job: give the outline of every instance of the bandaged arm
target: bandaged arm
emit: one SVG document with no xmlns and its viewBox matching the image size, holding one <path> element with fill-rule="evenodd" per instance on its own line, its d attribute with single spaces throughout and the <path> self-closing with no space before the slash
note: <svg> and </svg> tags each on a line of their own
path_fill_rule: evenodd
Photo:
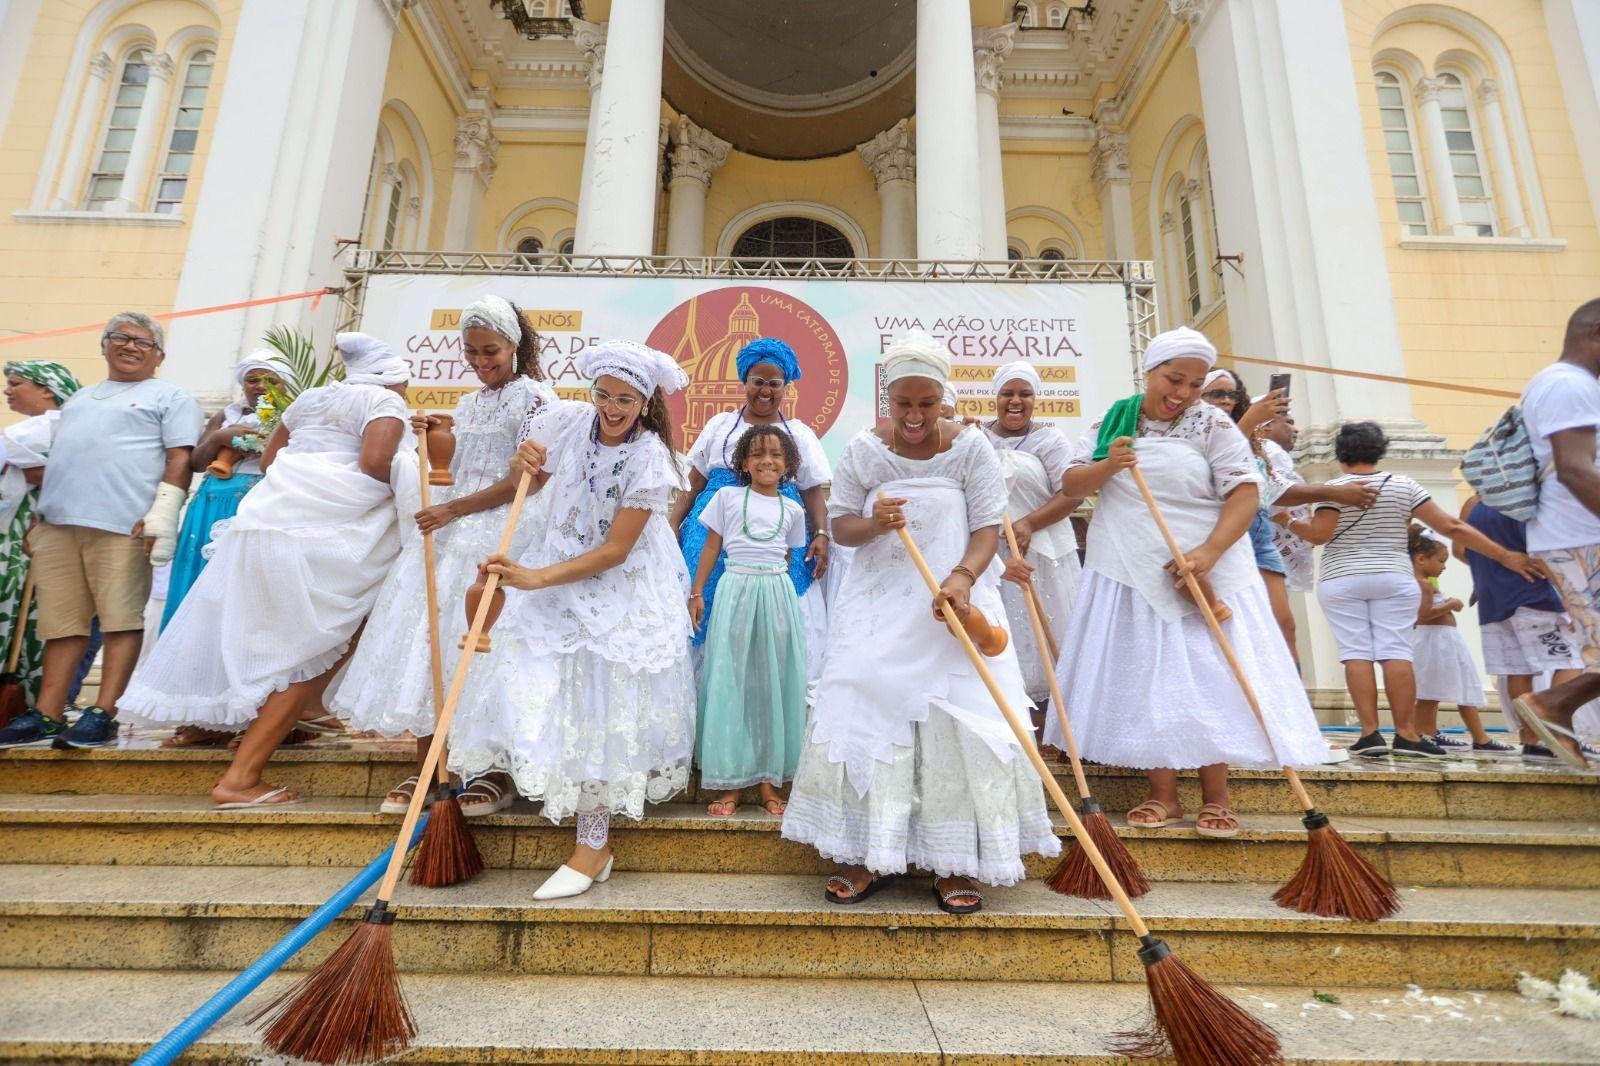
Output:
<svg viewBox="0 0 1600 1066">
<path fill-rule="evenodd" d="M 192 476 L 189 462 L 192 449 L 185 447 L 168 448 L 162 482 L 158 484 L 155 498 L 141 525 L 141 534 L 151 541 L 150 558 L 154 566 L 170 562 L 174 556 L 181 512 Z"/>
</svg>

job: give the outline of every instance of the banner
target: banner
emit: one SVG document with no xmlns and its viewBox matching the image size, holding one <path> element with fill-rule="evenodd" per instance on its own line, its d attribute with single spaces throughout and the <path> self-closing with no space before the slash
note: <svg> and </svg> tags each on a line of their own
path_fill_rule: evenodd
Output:
<svg viewBox="0 0 1600 1066">
<path fill-rule="evenodd" d="M 996 368 L 1017 359 L 1028 359 L 1045 381 L 1036 402 L 1035 417 L 1055 421 L 1075 439 L 1114 401 L 1132 390 L 1133 366 L 1123 286 L 1119 283 L 884 281 L 853 279 L 763 279 L 419 274 L 373 274 L 367 278 L 359 329 L 384 339 L 406 355 L 414 370 L 409 398 L 413 408 L 448 410 L 478 382 L 460 354 L 459 310 L 491 292 L 514 301 L 539 333 L 541 366 L 558 393 L 575 399 L 586 396 L 589 383 L 576 369 L 578 353 L 606 338 L 641 340 L 676 357 L 692 380 L 688 390 L 669 398 L 682 448 L 686 449 L 712 414 L 739 407 L 745 393 L 734 366 L 738 350 L 759 336 L 776 336 L 795 348 L 803 373 L 784 406 L 785 417 L 804 421 L 820 437 L 830 460 L 836 460 L 850 436 L 888 414 L 881 373 L 881 355 L 899 336 L 918 328 L 948 346 L 961 416 L 994 417 L 992 379 Z"/>
</svg>

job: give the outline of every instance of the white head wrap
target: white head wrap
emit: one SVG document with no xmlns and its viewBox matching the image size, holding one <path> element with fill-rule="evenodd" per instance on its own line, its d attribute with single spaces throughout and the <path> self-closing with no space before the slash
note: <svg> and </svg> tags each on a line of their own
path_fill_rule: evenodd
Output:
<svg viewBox="0 0 1600 1066">
<path fill-rule="evenodd" d="M 647 399 L 659 388 L 665 393 L 673 393 L 687 386 L 690 381 L 682 368 L 670 355 L 637 342 L 613 340 L 586 349 L 578 356 L 577 369 L 581 375 L 592 380 L 604 375 L 617 377 L 636 389 Z"/>
<path fill-rule="evenodd" d="M 270 349 L 258 349 L 243 357 L 235 367 L 235 380 L 242 389 L 249 374 L 259 370 L 266 370 L 286 382 L 291 381 L 293 376 L 286 365 L 278 358 L 277 353 Z"/>
<path fill-rule="evenodd" d="M 913 331 L 896 341 L 884 354 L 885 385 L 906 377 L 921 377 L 944 383 L 948 380 L 951 363 L 947 349 L 932 337 L 922 331 Z"/>
<path fill-rule="evenodd" d="M 1179 327 L 1157 335 L 1150 343 L 1144 355 L 1143 369 L 1147 372 L 1164 363 L 1179 358 L 1198 358 L 1204 361 L 1208 368 L 1214 367 L 1217 361 L 1217 350 L 1200 332 L 1188 327 Z"/>
<path fill-rule="evenodd" d="M 356 332 L 346 332 L 337 334 L 336 345 L 346 368 L 346 384 L 367 384 L 385 386 L 408 382 L 411 375 L 409 365 L 384 342 L 367 334 Z"/>
<path fill-rule="evenodd" d="M 458 329 L 463 333 L 470 328 L 478 327 L 490 329 L 504 337 L 514 346 L 518 344 L 522 330 L 522 323 L 510 302 L 501 297 L 490 294 L 470 304 L 462 310 Z"/>
<path fill-rule="evenodd" d="M 949 406 L 954 410 L 959 410 L 959 396 L 954 386 L 950 382 L 945 382 L 943 386 L 943 397 L 942 404 Z"/>
<path fill-rule="evenodd" d="M 1022 380 L 1029 384 L 1036 393 L 1042 389 L 1042 379 L 1037 370 L 1025 360 L 1017 360 L 1002 367 L 996 372 L 992 384 L 993 390 L 997 397 L 1003 385 L 1014 380 Z"/>
<path fill-rule="evenodd" d="M 1236 383 L 1238 380 L 1232 372 L 1224 368 L 1215 368 L 1208 373 L 1203 382 L 1202 387 L 1202 391 L 1208 390 L 1214 383 L 1224 377 L 1228 378 Z"/>
</svg>

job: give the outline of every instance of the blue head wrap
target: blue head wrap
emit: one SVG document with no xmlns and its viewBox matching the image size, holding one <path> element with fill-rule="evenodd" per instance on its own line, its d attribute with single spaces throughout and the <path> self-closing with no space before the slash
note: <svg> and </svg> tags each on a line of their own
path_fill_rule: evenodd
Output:
<svg viewBox="0 0 1600 1066">
<path fill-rule="evenodd" d="M 768 363 L 781 368 L 787 382 L 799 381 L 802 375 L 795 352 L 788 344 L 776 338 L 762 337 L 750 343 L 739 352 L 736 358 L 736 366 L 741 382 L 747 378 L 752 367 L 760 363 Z"/>
</svg>

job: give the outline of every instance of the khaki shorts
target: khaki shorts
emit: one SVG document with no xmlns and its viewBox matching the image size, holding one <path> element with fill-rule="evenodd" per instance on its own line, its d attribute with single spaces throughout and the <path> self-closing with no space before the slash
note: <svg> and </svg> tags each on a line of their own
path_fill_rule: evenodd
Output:
<svg viewBox="0 0 1600 1066">
<path fill-rule="evenodd" d="M 38 610 L 37 632 L 42 640 L 89 636 L 92 620 L 98 616 L 103 633 L 144 629 L 143 609 L 151 591 L 152 570 L 142 539 L 81 526 L 53 526 L 40 520 L 29 534 Z"/>
</svg>

